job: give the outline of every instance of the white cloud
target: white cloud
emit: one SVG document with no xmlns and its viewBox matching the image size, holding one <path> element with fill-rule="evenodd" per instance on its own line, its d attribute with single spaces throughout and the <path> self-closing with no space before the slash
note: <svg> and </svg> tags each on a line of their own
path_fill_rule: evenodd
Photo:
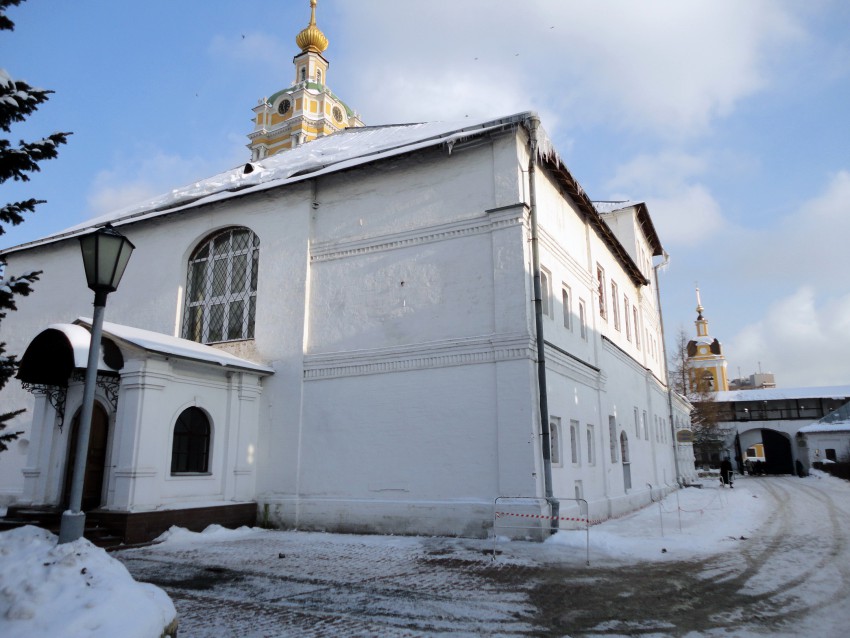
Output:
<svg viewBox="0 0 850 638">
<path fill-rule="evenodd" d="M 847 274 L 850 270 L 850 252 L 847 248 L 847 239 L 850 235 L 850 215 L 847 210 L 850 199 L 850 171 L 843 170 L 831 175 L 822 193 L 805 202 L 798 210 L 782 219 L 772 228 L 737 232 L 728 238 L 727 245 L 732 253 L 737 255 L 736 270 L 741 277 L 755 281 L 766 276 L 784 281 L 790 286 L 812 285 L 821 293 L 848 290 Z"/>
<path fill-rule="evenodd" d="M 766 308 L 763 318 L 747 325 L 728 341 L 727 352 L 734 353 L 734 363 L 745 370 L 781 371 L 776 383 L 782 387 L 826 385 L 843 385 L 849 382 L 847 362 L 850 358 L 850 293 L 834 296 L 819 294 L 813 287 L 803 286 L 784 298 L 779 299 Z"/>
<path fill-rule="evenodd" d="M 520 0 L 497 2 L 490 0 L 435 0 L 425 3 L 364 0 L 337 5 L 348 32 L 333 52 L 358 61 L 355 81 L 368 88 L 359 92 L 357 107 L 369 121 L 392 121 L 423 112 L 423 104 L 437 104 L 454 118 L 485 109 L 490 114 L 541 107 L 545 103 L 579 121 L 612 121 L 625 128 L 652 131 L 679 137 L 703 133 L 715 118 L 728 114 L 740 101 L 766 87 L 782 65 L 767 67 L 767 57 L 802 36 L 785 3 L 769 0 L 710 0 L 635 2 L 628 0 L 611 0 L 603 4 L 576 1 Z M 417 90 L 405 90 L 407 81 L 415 83 Z"/>
<path fill-rule="evenodd" d="M 635 197 L 647 202 L 654 222 L 665 246 L 690 246 L 711 241 L 726 225 L 719 205 L 706 186 L 697 180 L 707 170 L 707 161 L 701 157 L 680 152 L 671 151 L 653 155 L 642 155 L 619 167 L 607 186 L 613 193 L 612 199 Z"/>
<path fill-rule="evenodd" d="M 735 255 L 735 261 L 723 260 L 718 263 L 728 269 L 727 281 L 733 282 L 747 308 L 737 307 L 737 312 L 748 313 L 753 319 L 728 340 L 727 355 L 735 366 L 752 371 L 757 370 L 760 361 L 763 369 L 778 372 L 777 383 L 781 387 L 844 384 L 850 383 L 847 362 L 850 358 L 850 285 L 846 276 L 850 269 L 850 253 L 845 245 L 850 234 L 850 217 L 847 204 L 850 200 L 850 172 L 843 170 L 831 176 L 822 191 L 769 229 L 748 230 L 739 229 L 721 240 L 725 254 Z M 767 299 L 757 308 L 748 297 Z"/>
</svg>

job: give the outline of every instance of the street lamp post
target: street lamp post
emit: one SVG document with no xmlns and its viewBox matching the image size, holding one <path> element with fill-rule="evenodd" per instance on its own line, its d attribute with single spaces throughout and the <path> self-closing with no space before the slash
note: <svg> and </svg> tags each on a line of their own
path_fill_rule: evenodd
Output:
<svg viewBox="0 0 850 638">
<path fill-rule="evenodd" d="M 85 513 L 81 511 L 82 496 L 93 408 L 103 320 L 107 295 L 116 290 L 134 248 L 130 241 L 108 225 L 79 238 L 88 287 L 95 292 L 90 344 L 85 379 L 82 409 L 79 422 L 76 453 L 68 508 L 62 515 L 58 543 L 76 541 L 83 535 L 85 524 Z"/>
</svg>

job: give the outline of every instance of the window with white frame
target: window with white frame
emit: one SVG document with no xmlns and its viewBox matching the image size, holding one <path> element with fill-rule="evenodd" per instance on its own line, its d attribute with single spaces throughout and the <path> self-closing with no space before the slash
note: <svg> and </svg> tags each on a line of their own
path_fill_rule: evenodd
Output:
<svg viewBox="0 0 850 638">
<path fill-rule="evenodd" d="M 580 335 L 582 339 L 587 340 L 586 308 L 584 300 L 579 299 L 579 313 L 580 331 Z"/>
<path fill-rule="evenodd" d="M 632 488 L 630 461 L 630 457 L 627 434 L 624 430 L 620 435 L 620 446 L 623 469 L 624 491 L 627 492 Z"/>
<path fill-rule="evenodd" d="M 612 312 L 614 328 L 619 331 L 620 329 L 619 297 L 618 286 L 612 279 L 611 286 L 611 296 L 612 300 L 611 305 L 611 312 Z"/>
<path fill-rule="evenodd" d="M 541 268 L 540 275 L 540 289 L 542 308 L 542 313 L 547 316 L 552 317 L 551 282 L 551 274 L 546 270 Z"/>
<path fill-rule="evenodd" d="M 649 432 L 648 417 L 647 412 L 643 410 L 642 417 L 643 433 L 644 439 L 648 441 L 650 438 Z"/>
<path fill-rule="evenodd" d="M 182 337 L 202 343 L 208 343 L 250 339 L 254 337 L 259 250 L 259 238 L 247 228 L 231 228 L 214 234 L 205 239 L 192 255 L 188 263 L 188 268 Z"/>
<path fill-rule="evenodd" d="M 638 319 L 639 316 L 637 306 L 633 306 L 634 334 L 635 332 L 635 344 L 638 349 L 641 349 L 640 330 Z"/>
<path fill-rule="evenodd" d="M 571 290 L 566 284 L 562 284 L 562 300 L 563 320 L 563 324 L 566 329 L 572 330 L 571 298 Z"/>
<path fill-rule="evenodd" d="M 605 271 L 597 262 L 597 292 L 599 309 L 599 313 L 602 318 L 607 320 L 607 311 L 605 301 Z"/>
<path fill-rule="evenodd" d="M 624 319 L 625 328 L 626 336 L 627 341 L 631 342 L 631 332 L 630 309 L 630 304 L 628 296 L 624 295 L 623 301 Z"/>
<path fill-rule="evenodd" d="M 576 420 L 570 420 L 571 462 L 575 465 L 579 465 L 581 462 L 579 426 L 579 422 Z"/>
<path fill-rule="evenodd" d="M 562 466 L 561 453 L 561 443 L 560 418 L 556 417 L 550 417 L 550 459 L 553 466 Z"/>
<path fill-rule="evenodd" d="M 587 461 L 589 465 L 595 465 L 595 447 L 594 443 L 595 439 L 595 427 L 591 424 L 587 424 L 586 429 L 586 441 Z"/>
<path fill-rule="evenodd" d="M 637 407 L 634 407 L 634 420 L 636 436 L 639 439 L 641 434 L 641 429 L 639 417 L 639 411 Z"/>
<path fill-rule="evenodd" d="M 618 447 L 617 432 L 616 417 L 613 415 L 609 415 L 609 434 L 610 454 L 611 462 L 615 464 L 618 460 Z"/>
</svg>

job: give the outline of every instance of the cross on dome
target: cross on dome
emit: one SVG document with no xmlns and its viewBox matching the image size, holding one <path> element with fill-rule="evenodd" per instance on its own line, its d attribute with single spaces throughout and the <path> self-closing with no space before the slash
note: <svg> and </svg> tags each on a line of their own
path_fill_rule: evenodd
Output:
<svg viewBox="0 0 850 638">
<path fill-rule="evenodd" d="M 320 29 L 316 26 L 316 10 L 317 0 L 310 0 L 311 10 L 311 15 L 310 22 L 307 27 L 297 34 L 295 41 L 297 45 L 304 52 L 310 51 L 312 52 L 321 53 L 327 49 L 329 43 L 327 38 Z"/>
</svg>

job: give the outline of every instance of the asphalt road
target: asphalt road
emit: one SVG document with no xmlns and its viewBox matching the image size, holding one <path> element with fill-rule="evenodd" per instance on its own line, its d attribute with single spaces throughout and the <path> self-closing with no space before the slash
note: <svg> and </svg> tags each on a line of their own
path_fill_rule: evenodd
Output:
<svg viewBox="0 0 850 638">
<path fill-rule="evenodd" d="M 746 488 L 770 503 L 770 513 L 758 533 L 730 544 L 725 552 L 694 561 L 615 563 L 595 559 L 586 567 L 583 554 L 552 561 L 550 548 L 530 543 L 505 543 L 496 561 L 486 554 L 492 542 L 461 539 L 372 537 L 264 531 L 247 539 L 155 546 L 112 554 L 124 562 L 135 578 L 162 586 L 173 599 L 179 615 L 181 638 L 279 636 L 687 636 L 792 636 L 845 637 L 850 631 L 850 484 L 832 480 L 765 477 L 746 480 Z"/>
</svg>

